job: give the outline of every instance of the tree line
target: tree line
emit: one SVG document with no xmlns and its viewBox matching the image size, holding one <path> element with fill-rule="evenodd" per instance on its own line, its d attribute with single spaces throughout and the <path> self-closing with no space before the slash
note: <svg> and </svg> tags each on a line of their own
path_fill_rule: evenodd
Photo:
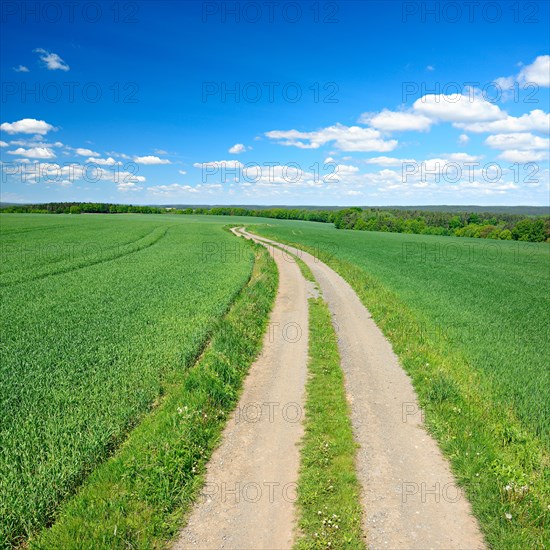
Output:
<svg viewBox="0 0 550 550">
<path fill-rule="evenodd" d="M 408 233 L 536 242 L 550 242 L 550 216 L 524 216 L 516 214 L 483 212 L 452 212 L 420 210 L 411 210 L 351 207 L 337 210 L 277 208 L 255 209 L 240 207 L 198 207 L 178 208 L 100 203 L 57 202 L 44 204 L 12 205 L 0 209 L 4 213 L 37 213 L 70 214 L 93 213 L 114 214 L 125 213 L 189 215 L 193 214 L 273 218 L 277 219 L 300 220 L 334 224 L 337 229 Z"/>
</svg>

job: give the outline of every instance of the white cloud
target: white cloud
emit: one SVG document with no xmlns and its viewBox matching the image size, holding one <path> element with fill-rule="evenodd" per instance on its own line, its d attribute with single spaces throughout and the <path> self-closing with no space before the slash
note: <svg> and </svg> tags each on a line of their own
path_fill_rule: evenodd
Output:
<svg viewBox="0 0 550 550">
<path fill-rule="evenodd" d="M 88 163 L 94 163 L 99 165 L 112 166 L 116 164 L 123 164 L 119 161 L 115 161 L 112 157 L 108 157 L 107 159 L 99 158 L 93 157 L 95 158 L 89 158 L 85 161 Z"/>
<path fill-rule="evenodd" d="M 550 139 L 537 136 L 530 133 L 511 133 L 509 134 L 501 134 L 491 135 L 485 140 L 485 144 L 494 149 L 509 150 L 520 150 L 524 151 L 533 150 L 548 150 L 550 147 Z"/>
<path fill-rule="evenodd" d="M 83 148 L 76 148 L 74 150 L 77 155 L 91 157 L 98 157 L 101 155 L 100 154 L 89 149 Z"/>
<path fill-rule="evenodd" d="M 502 152 L 498 157 L 499 159 L 514 163 L 524 163 L 535 162 L 539 161 L 548 160 L 548 153 L 545 151 L 521 150 L 510 149 Z"/>
<path fill-rule="evenodd" d="M 280 131 L 278 130 L 268 132 L 265 134 L 268 138 L 278 140 L 279 144 L 287 146 L 293 146 L 304 149 L 316 149 L 323 145 L 330 142 L 334 142 L 336 148 L 345 151 L 361 151 L 365 152 L 374 151 L 384 152 L 394 150 L 398 143 L 397 140 L 384 140 L 379 131 L 372 128 L 363 128 L 356 126 L 347 127 L 341 124 L 337 124 L 317 131 L 309 132 L 301 132 L 297 130 Z"/>
<path fill-rule="evenodd" d="M 489 132 L 501 132 L 505 133 L 510 132 L 523 132 L 536 131 L 546 133 L 550 133 L 550 113 L 546 113 L 539 109 L 537 109 L 517 117 L 508 115 L 503 119 L 490 122 L 456 123 L 455 126 L 468 131 L 476 133 Z"/>
<path fill-rule="evenodd" d="M 187 173 L 187 171 L 182 170 L 178 170 L 178 172 L 182 175 L 186 175 Z"/>
<path fill-rule="evenodd" d="M 460 123 L 473 122 L 481 122 L 498 120 L 506 117 L 506 114 L 498 106 L 493 104 L 486 100 L 477 93 L 473 92 L 467 95 L 459 94 L 446 95 L 444 94 L 428 94 L 416 100 L 413 105 L 413 108 L 416 112 L 421 113 L 435 120 Z"/>
<path fill-rule="evenodd" d="M 122 192 L 134 191 L 139 191 L 143 189 L 143 187 L 142 186 L 138 186 L 135 182 L 127 181 L 129 182 L 121 182 L 117 184 L 117 189 Z"/>
<path fill-rule="evenodd" d="M 435 70 L 435 67 L 431 65 L 428 65 L 426 68 L 426 70 L 431 72 Z"/>
<path fill-rule="evenodd" d="M 520 72 L 518 76 L 518 82 L 533 83 L 543 87 L 550 87 L 550 55 L 543 55 L 537 57 L 532 64 L 524 67 Z"/>
<path fill-rule="evenodd" d="M 169 185 L 162 185 L 149 187 L 148 191 L 156 195 L 168 196 L 169 195 L 176 195 L 186 193 L 197 193 L 198 191 L 196 188 L 189 185 L 171 184 Z"/>
<path fill-rule="evenodd" d="M 3 141 L 0 141 L 0 147 L 7 147 L 8 145 L 8 143 Z"/>
<path fill-rule="evenodd" d="M 528 162 L 533 162 L 547 159 L 550 146 L 550 139 L 537 136 L 530 133 L 513 133 L 509 134 L 501 134 L 491 135 L 485 140 L 485 144 L 494 149 L 499 149 L 503 151 L 497 158 L 507 161 L 523 163 Z"/>
<path fill-rule="evenodd" d="M 238 143 L 229 148 L 228 152 L 232 154 L 238 154 L 242 153 L 246 151 L 246 147 L 242 144 Z"/>
<path fill-rule="evenodd" d="M 468 143 L 470 139 L 468 135 L 464 134 L 461 134 L 458 139 L 458 143 L 462 145 L 464 145 Z"/>
<path fill-rule="evenodd" d="M 13 151 L 8 151 L 8 154 L 14 155 L 18 155 L 24 157 L 31 158 L 35 158 L 48 159 L 56 157 L 55 153 L 50 149 L 46 147 L 34 147 L 29 149 L 19 148 Z"/>
<path fill-rule="evenodd" d="M 516 83 L 524 85 L 529 84 L 544 87 L 550 87 L 550 55 L 541 55 L 536 58 L 532 64 L 524 66 L 520 72 L 516 75 L 496 78 L 494 82 L 498 88 L 502 91 L 502 100 L 505 101 L 511 98 L 513 94 L 511 91 Z M 523 88 L 527 90 L 529 88 Z"/>
<path fill-rule="evenodd" d="M 196 194 L 197 193 L 203 193 L 210 194 L 219 193 L 223 188 L 221 184 L 200 184 L 196 186 L 175 184 L 163 185 L 149 187 L 147 190 L 155 195 L 162 196 L 173 196 L 184 195 L 190 193 Z"/>
<path fill-rule="evenodd" d="M 7 132 L 9 134 L 21 133 L 28 134 L 35 134 L 44 135 L 50 131 L 56 129 L 51 125 L 42 120 L 27 118 L 11 123 L 4 122 L 0 126 L 0 130 Z"/>
<path fill-rule="evenodd" d="M 359 122 L 370 125 L 378 130 L 387 131 L 399 131 L 416 130 L 420 131 L 429 129 L 433 121 L 425 115 L 419 114 L 412 112 L 398 111 L 396 112 L 385 109 L 379 113 L 363 113 L 360 117 Z"/>
<path fill-rule="evenodd" d="M 71 69 L 58 54 L 52 53 L 45 50 L 41 48 L 38 48 L 32 51 L 39 54 L 40 60 L 44 62 L 48 70 L 57 70 L 68 71 Z"/>
<path fill-rule="evenodd" d="M 152 165 L 171 164 L 171 162 L 167 159 L 162 159 L 157 156 L 147 155 L 149 156 L 134 157 L 134 161 L 141 164 L 148 165 Z"/>
<path fill-rule="evenodd" d="M 405 162 L 409 163 L 416 161 L 413 159 L 401 159 L 392 157 L 382 156 L 374 157 L 366 160 L 365 162 L 368 164 L 372 164 L 389 167 L 396 166 L 401 166 Z"/>
<path fill-rule="evenodd" d="M 160 155 L 167 155 L 168 153 L 167 151 L 160 149 L 155 149 L 154 152 L 155 154 Z"/>
<path fill-rule="evenodd" d="M 109 152 L 106 152 L 106 154 L 114 157 L 119 157 L 124 159 L 131 160 L 131 158 L 130 156 L 126 154 L 113 151 Z"/>
<path fill-rule="evenodd" d="M 23 72 L 27 73 L 30 72 L 28 68 L 26 66 L 20 65 L 17 67 L 13 67 L 13 70 L 16 72 Z"/>
<path fill-rule="evenodd" d="M 461 152 L 456 152 L 458 153 L 453 153 L 442 155 L 447 159 L 458 162 L 472 162 L 480 160 L 483 157 L 471 155 L 467 153 Z"/>
</svg>

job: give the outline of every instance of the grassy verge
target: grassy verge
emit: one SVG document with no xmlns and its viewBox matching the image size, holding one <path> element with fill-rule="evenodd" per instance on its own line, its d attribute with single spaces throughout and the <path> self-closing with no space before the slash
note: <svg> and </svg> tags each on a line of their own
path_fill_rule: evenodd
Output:
<svg viewBox="0 0 550 550">
<path fill-rule="evenodd" d="M 359 501 L 360 488 L 355 472 L 355 460 L 356 448 L 351 427 L 349 406 L 346 399 L 336 337 L 327 305 L 321 298 L 309 299 L 310 339 L 309 379 L 306 388 L 307 399 L 306 403 L 305 434 L 301 451 L 301 464 L 298 482 L 298 507 L 300 534 L 295 545 L 296 550 L 341 548 L 364 549 L 365 545 L 361 527 L 361 507 Z"/>
<path fill-rule="evenodd" d="M 256 246 L 256 261 L 250 281 L 237 298 L 214 332 L 210 343 L 196 364 L 168 387 L 162 399 L 131 434 L 116 454 L 94 471 L 77 494 L 62 506 L 52 527 L 43 531 L 29 541 L 29 547 L 46 549 L 115 548 L 158 548 L 177 533 L 184 515 L 189 509 L 203 482 L 206 463 L 217 444 L 228 414 L 236 405 L 242 380 L 260 349 L 268 317 L 276 292 L 278 279 L 276 266 L 263 247 Z"/>
<path fill-rule="evenodd" d="M 490 382 L 474 369 L 460 349 L 453 347 L 436 329 L 430 330 L 430 319 L 422 318 L 410 309 L 399 296 L 387 289 L 383 283 L 356 265 L 338 258 L 332 253 L 276 236 L 278 241 L 299 248 L 316 255 L 347 280 L 367 307 L 378 325 L 391 342 L 405 370 L 410 374 L 421 405 L 425 412 L 426 424 L 450 462 L 459 484 L 464 488 L 488 542 L 493 548 L 544 548 L 550 544 L 550 458 L 543 442 L 522 426 L 511 406 L 506 408 L 495 406 Z M 256 232 L 274 239 L 269 233 L 255 227 Z"/>
</svg>

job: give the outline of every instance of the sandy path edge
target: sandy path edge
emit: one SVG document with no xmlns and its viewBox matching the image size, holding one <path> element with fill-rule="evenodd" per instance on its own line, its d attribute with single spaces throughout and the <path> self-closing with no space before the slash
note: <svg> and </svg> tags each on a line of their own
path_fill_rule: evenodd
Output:
<svg viewBox="0 0 550 550">
<path fill-rule="evenodd" d="M 373 549 L 482 549 L 486 546 L 477 521 L 472 514 L 470 504 L 459 488 L 447 462 L 433 438 L 426 432 L 415 392 L 409 377 L 402 368 L 391 346 L 349 284 L 327 265 L 305 252 L 243 231 L 247 236 L 265 244 L 275 244 L 297 255 L 310 267 L 328 304 L 338 336 L 338 344 L 345 376 L 345 385 L 351 404 L 354 435 L 360 446 L 357 458 L 357 474 L 362 487 L 363 525 L 369 547 Z M 294 261 L 287 256 L 286 261 L 290 263 Z"/>
<path fill-rule="evenodd" d="M 207 466 L 206 483 L 186 525 L 174 545 L 173 549 L 291 549 L 295 530 L 295 514 L 294 505 L 299 464 L 299 443 L 303 435 L 303 412 L 308 352 L 308 318 L 307 285 L 297 265 L 284 261 L 282 251 L 268 247 L 279 269 L 279 287 L 263 343 L 263 351 L 249 370 L 237 408 L 230 417 L 223 432 L 221 444 L 214 452 Z"/>
</svg>

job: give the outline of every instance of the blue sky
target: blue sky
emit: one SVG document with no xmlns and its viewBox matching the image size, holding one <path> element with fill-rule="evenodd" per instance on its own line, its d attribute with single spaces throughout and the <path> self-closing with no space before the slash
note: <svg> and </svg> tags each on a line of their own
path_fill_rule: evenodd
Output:
<svg viewBox="0 0 550 550">
<path fill-rule="evenodd" d="M 35 2 L 2 4 L 1 90 L 2 201 L 29 202 L 85 200 L 142 204 L 304 204 L 327 205 L 452 204 L 548 204 L 549 58 L 548 2 L 284 2 L 83 2 L 73 6 L 64 2 L 43 2 L 38 12 L 33 12 Z"/>
</svg>

